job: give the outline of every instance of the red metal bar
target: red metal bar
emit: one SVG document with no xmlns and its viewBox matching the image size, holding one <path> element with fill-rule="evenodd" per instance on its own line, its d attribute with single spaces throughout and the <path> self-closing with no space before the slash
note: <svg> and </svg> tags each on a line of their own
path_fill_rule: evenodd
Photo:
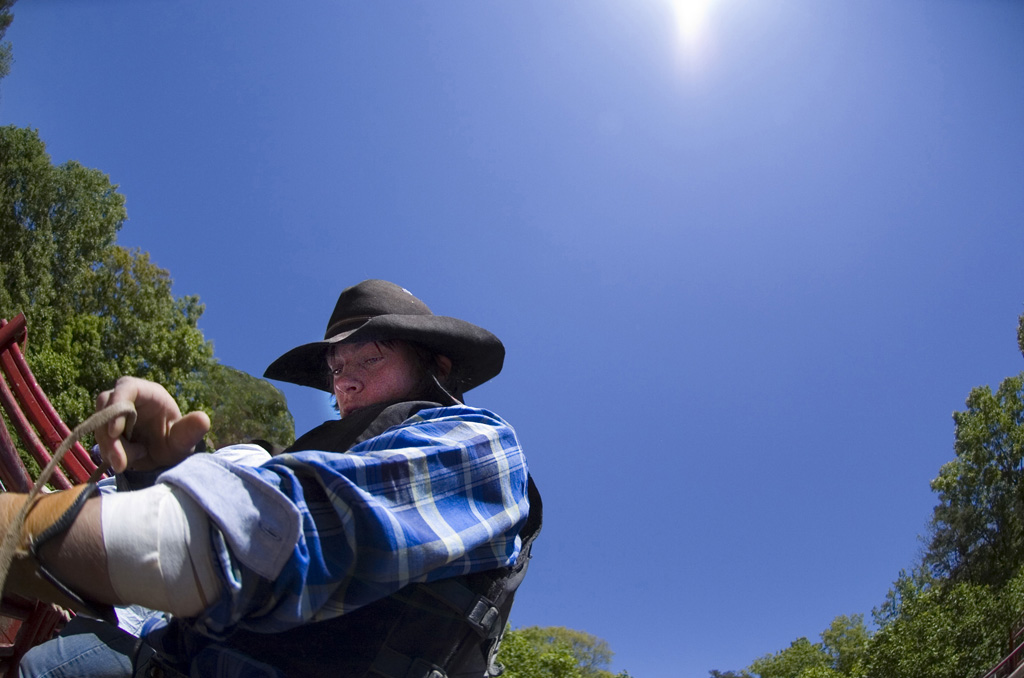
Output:
<svg viewBox="0 0 1024 678">
<path fill-rule="evenodd" d="M 25 492 L 32 486 L 32 480 L 25 469 L 5 423 L 0 428 L 0 477 L 8 490 L 20 491 Z M 8 345 L 14 345 L 25 337 L 25 327 L 24 316 L 19 314 L 12 323 L 0 318 L 0 351 L 5 350 Z M 0 381 L 2 381 L 2 372 L 0 372 Z"/>
<path fill-rule="evenodd" d="M 27 335 L 25 317 L 19 313 L 10 323 L 0 318 L 0 405 L 28 450 L 41 465 L 45 465 L 70 431 L 40 388 L 23 356 L 19 343 L 24 345 Z M 65 620 L 65 615 L 55 606 L 9 594 L 0 601 L 0 617 L 4 617 L 0 634 L 0 670 L 4 678 L 17 678 L 20 659 L 28 649 L 50 638 Z M 19 456 L 6 422 L 0 423 L 0 476 L 8 490 L 28 491 L 33 483 Z M 76 445 L 61 461 L 77 481 L 84 482 L 95 466 L 81 445 Z M 71 483 L 58 468 L 50 482 L 55 486 L 62 489 L 71 488 Z M 46 440 L 48 451 L 39 436 Z"/>
<path fill-rule="evenodd" d="M 9 660 L 9 666 L 5 674 L 5 678 L 16 678 L 18 674 L 18 666 L 23 655 L 38 643 L 50 638 L 63 616 L 51 605 L 37 601 L 34 610 L 22 624 L 18 637 L 18 642 L 14 644 L 12 653 Z"/>
<path fill-rule="evenodd" d="M 7 413 L 10 420 L 29 452 L 41 467 L 45 467 L 51 457 L 36 434 L 7 384 L 4 380 L 0 378 L 0 404 Z M 56 469 L 50 481 L 57 489 L 69 489 L 71 485 L 60 469 Z M 13 370 L 13 366 L 8 367 L 10 362 L 8 353 L 4 352 L 0 357 L 0 366 L 9 379 Z"/>
<path fill-rule="evenodd" d="M 33 419 L 37 428 L 45 427 L 45 438 L 51 452 L 55 452 L 60 445 L 70 434 L 71 430 L 60 417 L 39 385 L 18 346 L 12 346 L 10 352 L 11 357 L 23 381 L 25 390 L 21 399 L 23 404 L 32 403 L 34 412 L 38 413 L 39 419 Z M 80 443 L 76 443 L 62 461 L 66 471 L 79 483 L 86 482 L 96 466 Z"/>
<path fill-rule="evenodd" d="M 21 629 L 22 622 L 30 616 L 35 609 L 35 601 L 13 593 L 8 593 L 0 602 L 0 658 L 5 658 L 13 655 Z"/>
<path fill-rule="evenodd" d="M 1016 621 L 1013 626 L 1014 631 L 1012 639 L 1011 645 L 1019 644 L 1024 638 L 1024 614 L 1022 614 Z"/>
<path fill-rule="evenodd" d="M 63 439 L 59 435 L 50 421 L 45 411 L 36 400 L 30 381 L 36 381 L 29 377 L 30 372 L 27 368 L 18 346 L 16 344 L 9 347 L 3 356 L 4 366 L 10 381 L 10 385 L 28 418 L 33 424 L 48 450 L 53 451 L 59 446 Z M 19 364 L 18 357 L 22 358 Z"/>
<path fill-rule="evenodd" d="M 1019 666 L 1024 655 L 1024 643 L 1018 646 L 995 667 L 985 674 L 984 678 L 1001 678 L 1010 674 Z"/>
<path fill-rule="evenodd" d="M 12 391 L 38 434 L 42 438 L 48 452 L 44 462 L 37 453 L 33 455 L 41 465 L 48 462 L 49 454 L 55 451 L 71 431 L 54 408 L 34 377 L 18 344 L 26 341 L 27 333 L 24 315 L 20 314 L 9 323 L 0 325 L 0 347 L 7 348 L 4 355 L 3 366 L 11 381 Z M 76 442 L 62 461 L 63 468 L 77 482 L 85 482 L 96 468 L 96 464 L 81 444 Z"/>
<path fill-rule="evenodd" d="M 24 343 L 27 336 L 26 327 L 26 321 L 23 314 L 19 314 L 10 321 L 4 319 L 0 319 L 0 351 L 4 350 L 8 344 L 19 343 Z"/>
<path fill-rule="evenodd" d="M 0 603 L 0 613 L 4 616 L 18 619 L 22 619 L 30 615 L 34 609 L 36 601 L 17 594 L 10 593 L 5 595 Z"/>
<path fill-rule="evenodd" d="M 98 466 L 91 456 L 80 443 L 75 443 L 68 452 L 65 458 L 67 467 L 74 477 L 76 483 L 81 482 L 86 483 Z M 75 463 L 83 470 L 81 471 L 73 470 Z"/>
<path fill-rule="evenodd" d="M 8 491 L 27 492 L 31 489 L 33 482 L 24 465 L 9 433 L 5 422 L 0 421 L 0 461 L 0 478 Z"/>
<path fill-rule="evenodd" d="M 0 362 L 10 382 L 11 389 L 17 399 L 25 418 L 38 437 L 42 438 L 45 449 L 44 461 L 37 459 L 42 467 L 49 462 L 51 455 L 60 445 L 63 439 L 57 432 L 39 401 L 35 397 L 30 383 L 35 381 L 24 360 L 17 345 L 11 345 L 4 354 L 0 355 Z M 68 489 L 62 486 L 58 489 Z"/>
<path fill-rule="evenodd" d="M 21 626 L 23 620 L 21 616 L 15 617 L 10 617 L 5 614 L 0 620 L 0 669 L 2 669 L 4 659 L 13 655 L 15 651 L 15 646 Z"/>
</svg>

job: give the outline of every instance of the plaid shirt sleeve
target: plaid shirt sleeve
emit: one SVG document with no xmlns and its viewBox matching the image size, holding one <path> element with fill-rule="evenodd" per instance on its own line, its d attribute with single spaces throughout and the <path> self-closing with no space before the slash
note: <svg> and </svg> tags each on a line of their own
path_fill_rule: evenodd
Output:
<svg viewBox="0 0 1024 678">
<path fill-rule="evenodd" d="M 497 415 L 482 409 L 459 406 L 423 410 L 404 422 L 342 454 L 311 450 L 278 456 L 255 470 L 262 479 L 282 492 L 300 510 L 301 535 L 281 573 L 272 581 L 258 577 L 232 561 L 226 547 L 220 549 L 229 585 L 220 600 L 209 609 L 200 624 L 211 631 L 237 625 L 257 631 L 272 632 L 341 615 L 386 596 L 409 584 L 497 568 L 514 563 L 520 548 L 518 532 L 528 515 L 526 462 L 513 429 Z"/>
</svg>

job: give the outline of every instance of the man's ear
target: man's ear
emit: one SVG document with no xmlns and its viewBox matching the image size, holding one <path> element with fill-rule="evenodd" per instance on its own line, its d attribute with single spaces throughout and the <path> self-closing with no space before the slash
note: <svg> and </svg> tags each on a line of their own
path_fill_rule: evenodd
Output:
<svg viewBox="0 0 1024 678">
<path fill-rule="evenodd" d="M 438 379 L 445 379 L 450 375 L 452 367 L 452 361 L 446 356 L 438 354 L 435 357 L 435 361 L 438 368 Z"/>
</svg>

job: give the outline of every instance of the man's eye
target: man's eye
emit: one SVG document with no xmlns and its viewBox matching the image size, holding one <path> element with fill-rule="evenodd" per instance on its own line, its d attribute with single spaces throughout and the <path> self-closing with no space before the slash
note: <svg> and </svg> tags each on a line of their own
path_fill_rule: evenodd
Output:
<svg viewBox="0 0 1024 678">
<path fill-rule="evenodd" d="M 336 377 L 341 375 L 343 371 L 343 368 L 330 368 L 329 371 L 332 376 Z"/>
<path fill-rule="evenodd" d="M 383 360 L 383 356 L 375 356 L 365 360 L 363 364 L 368 366 L 376 363 Z"/>
</svg>

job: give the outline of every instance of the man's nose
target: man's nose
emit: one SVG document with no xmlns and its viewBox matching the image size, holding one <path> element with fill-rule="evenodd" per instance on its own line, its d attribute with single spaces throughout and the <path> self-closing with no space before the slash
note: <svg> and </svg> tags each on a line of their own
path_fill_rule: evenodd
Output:
<svg viewBox="0 0 1024 678">
<path fill-rule="evenodd" d="M 362 387 L 362 382 L 347 372 L 343 372 L 334 376 L 334 383 L 335 389 L 350 393 L 359 391 Z"/>
</svg>

